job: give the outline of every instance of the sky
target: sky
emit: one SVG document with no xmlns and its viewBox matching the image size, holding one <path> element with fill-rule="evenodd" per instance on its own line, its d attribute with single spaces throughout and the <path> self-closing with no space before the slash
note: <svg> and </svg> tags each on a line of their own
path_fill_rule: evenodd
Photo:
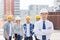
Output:
<svg viewBox="0 0 60 40">
<path fill-rule="evenodd" d="M 53 6 L 54 4 L 54 0 L 20 0 L 20 9 L 27 10 L 28 10 L 29 5 L 46 5 Z"/>
</svg>

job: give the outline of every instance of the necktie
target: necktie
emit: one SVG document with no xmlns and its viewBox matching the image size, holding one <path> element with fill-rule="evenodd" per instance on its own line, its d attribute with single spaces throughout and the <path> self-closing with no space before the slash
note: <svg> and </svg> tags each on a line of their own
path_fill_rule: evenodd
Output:
<svg viewBox="0 0 60 40">
<path fill-rule="evenodd" d="M 46 35 L 42 35 L 42 40 L 46 40 Z"/>
<path fill-rule="evenodd" d="M 45 22 L 44 20 L 43 23 L 43 29 L 46 29 Z"/>
<path fill-rule="evenodd" d="M 43 29 L 46 29 L 45 21 L 43 21 Z M 46 35 L 42 35 L 42 40 L 46 40 Z"/>
</svg>

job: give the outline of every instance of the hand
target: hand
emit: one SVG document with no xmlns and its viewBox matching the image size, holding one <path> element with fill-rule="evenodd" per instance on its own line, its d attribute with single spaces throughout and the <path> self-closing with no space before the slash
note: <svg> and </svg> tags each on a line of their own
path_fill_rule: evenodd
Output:
<svg viewBox="0 0 60 40">
<path fill-rule="evenodd" d="M 12 37 L 15 38 L 15 36 Z"/>
<path fill-rule="evenodd" d="M 7 40 L 9 40 L 8 38 Z"/>
<path fill-rule="evenodd" d="M 9 36 L 6 36 L 6 39 L 9 40 Z"/>
<path fill-rule="evenodd" d="M 6 38 L 8 40 L 9 40 L 9 37 L 7 32 L 5 32 Z"/>
</svg>

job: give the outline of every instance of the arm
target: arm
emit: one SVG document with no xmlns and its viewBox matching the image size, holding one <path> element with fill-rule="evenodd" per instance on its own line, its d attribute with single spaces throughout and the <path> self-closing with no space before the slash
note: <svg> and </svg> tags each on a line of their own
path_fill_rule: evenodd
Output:
<svg viewBox="0 0 60 40">
<path fill-rule="evenodd" d="M 4 38 L 5 36 L 8 40 L 9 39 L 8 36 L 7 28 L 7 24 L 6 23 L 3 25 L 4 33 Z"/>
<path fill-rule="evenodd" d="M 54 28 L 53 23 L 48 24 L 50 25 L 47 29 L 43 31 L 43 33 L 50 34 L 52 34 L 54 30 Z"/>
<path fill-rule="evenodd" d="M 24 38 L 25 33 L 23 25 L 22 28 L 22 35 Z"/>
<path fill-rule="evenodd" d="M 34 34 L 38 34 L 39 31 L 42 31 L 38 29 L 40 29 L 39 25 L 40 27 L 39 23 L 35 23 L 34 32 Z"/>
<path fill-rule="evenodd" d="M 7 29 L 7 24 L 5 23 L 3 27 L 4 29 L 4 34 L 8 34 Z"/>
</svg>

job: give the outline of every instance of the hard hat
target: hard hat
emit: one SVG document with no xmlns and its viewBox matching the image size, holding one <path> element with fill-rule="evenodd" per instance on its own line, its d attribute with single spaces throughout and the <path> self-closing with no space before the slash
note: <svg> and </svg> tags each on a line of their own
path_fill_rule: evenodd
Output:
<svg viewBox="0 0 60 40">
<path fill-rule="evenodd" d="M 36 19 L 39 19 L 41 17 L 38 15 L 36 15 Z"/>
<path fill-rule="evenodd" d="M 12 19 L 14 17 L 12 15 L 8 15 L 8 19 Z"/>
<path fill-rule="evenodd" d="M 48 10 L 46 9 L 41 9 L 40 12 L 40 14 L 43 13 L 43 12 L 48 14 Z"/>
<path fill-rule="evenodd" d="M 22 19 L 18 16 L 14 19 L 16 20 L 20 20 Z"/>
<path fill-rule="evenodd" d="M 26 16 L 26 19 L 30 19 L 30 16 Z"/>
</svg>

